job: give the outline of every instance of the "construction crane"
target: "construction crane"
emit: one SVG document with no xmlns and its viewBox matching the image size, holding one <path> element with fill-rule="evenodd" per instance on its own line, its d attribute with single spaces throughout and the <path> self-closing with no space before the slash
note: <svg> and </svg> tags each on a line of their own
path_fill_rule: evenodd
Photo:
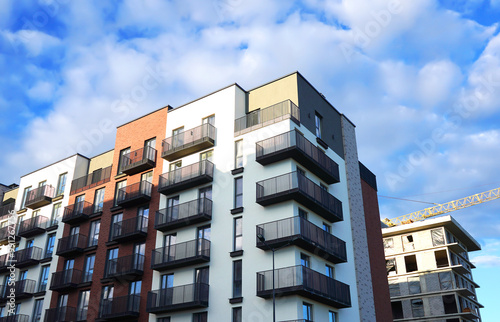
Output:
<svg viewBox="0 0 500 322">
<path fill-rule="evenodd" d="M 391 219 L 386 218 L 382 221 L 390 227 L 401 225 L 423 220 L 427 218 L 458 210 L 475 205 L 500 198 L 500 188 L 494 189 L 476 194 L 460 199 L 441 204 L 401 216 Z"/>
</svg>

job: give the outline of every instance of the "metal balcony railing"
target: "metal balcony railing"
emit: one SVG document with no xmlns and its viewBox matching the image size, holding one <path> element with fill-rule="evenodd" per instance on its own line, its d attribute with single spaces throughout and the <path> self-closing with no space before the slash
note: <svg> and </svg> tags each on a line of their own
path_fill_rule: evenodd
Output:
<svg viewBox="0 0 500 322">
<path fill-rule="evenodd" d="M 112 170 L 112 166 L 109 167 L 98 169 L 87 175 L 74 179 L 71 184 L 70 195 L 72 195 L 93 187 L 100 185 L 109 181 L 111 176 Z"/>
<path fill-rule="evenodd" d="M 13 202 L 0 206 L 0 218 L 4 216 L 9 214 L 9 212 L 14 210 L 15 206 L 15 204 L 16 203 Z"/>
<path fill-rule="evenodd" d="M 45 185 L 32 190 L 27 193 L 25 203 L 25 207 L 33 209 L 49 204 L 50 204 L 55 195 L 55 188 L 51 185 Z"/>
<path fill-rule="evenodd" d="M 170 246 L 166 246 L 152 250 L 151 268 L 156 270 L 169 269 L 206 262 L 210 261 L 210 241 L 205 239 L 197 239 L 186 242 L 174 244 Z"/>
<path fill-rule="evenodd" d="M 87 236 L 80 234 L 73 235 L 67 236 L 59 239 L 57 247 L 56 255 L 61 256 L 70 256 L 78 254 L 83 252 L 88 245 L 88 240 Z"/>
<path fill-rule="evenodd" d="M 253 111 L 242 117 L 235 120 L 234 130 L 236 136 L 255 130 L 286 119 L 290 119 L 300 125 L 300 109 L 290 100 L 286 100 L 265 108 Z"/>
<path fill-rule="evenodd" d="M 45 315 L 45 321 L 56 322 L 62 322 L 77 321 L 86 320 L 87 310 L 78 310 L 82 312 L 78 316 L 76 307 L 63 306 L 61 307 L 47 309 Z"/>
<path fill-rule="evenodd" d="M 327 183 L 332 184 L 340 181 L 338 164 L 329 157 L 319 148 L 308 140 L 299 131 L 294 130 L 260 141 L 256 143 L 256 161 L 263 165 L 265 165 L 288 158 L 292 158 L 303 165 Z"/>
<path fill-rule="evenodd" d="M 148 224 L 149 218 L 142 216 L 138 216 L 136 217 L 120 221 L 112 224 L 110 238 L 111 241 L 116 241 L 118 242 L 130 240 L 134 240 L 138 238 L 144 238 L 147 234 Z"/>
<path fill-rule="evenodd" d="M 145 255 L 135 254 L 133 255 L 125 256 L 114 259 L 108 260 L 107 263 L 105 275 L 105 278 L 110 278 L 128 276 L 139 276 L 143 274 L 145 257 Z"/>
<path fill-rule="evenodd" d="M 166 231 L 210 220 L 212 216 L 212 200 L 205 198 L 200 198 L 195 200 L 162 209 L 156 212 L 155 221 L 155 229 L 163 231 Z"/>
<path fill-rule="evenodd" d="M 18 235 L 25 238 L 34 236 L 45 232 L 49 221 L 48 217 L 42 216 L 36 216 L 31 218 L 23 220 L 20 224 L 18 231 Z"/>
<path fill-rule="evenodd" d="M 22 268 L 38 264 L 39 262 L 42 258 L 43 249 L 33 246 L 20 250 L 16 251 L 14 254 L 14 259 L 16 260 L 15 265 L 18 268 Z"/>
<path fill-rule="evenodd" d="M 158 192 L 165 194 L 168 194 L 197 186 L 206 183 L 213 181 L 214 164 L 207 160 L 202 160 L 202 161 L 183 167 L 177 169 L 160 175 L 159 180 Z"/>
<path fill-rule="evenodd" d="M 65 291 L 77 287 L 78 284 L 82 283 L 82 277 L 83 275 L 81 270 L 73 269 L 69 269 L 65 270 L 52 273 L 52 277 L 50 286 L 50 290 Z"/>
<path fill-rule="evenodd" d="M 101 300 L 100 306 L 99 317 L 103 319 L 109 319 L 116 318 L 137 317 L 139 314 L 140 299 L 140 295 L 133 294 L 130 295 Z"/>
<path fill-rule="evenodd" d="M 15 285 L 4 285 L 0 286 L 0 303 L 8 302 L 13 296 L 17 300 L 25 299 L 32 297 L 35 292 L 36 281 L 30 280 L 24 279 L 26 280 L 21 280 L 15 281 Z"/>
<path fill-rule="evenodd" d="M 209 293 L 209 285 L 204 283 L 196 283 L 157 290 L 148 292 L 147 307 L 146 311 L 150 313 L 157 313 L 177 311 L 183 310 L 208 307 Z"/>
<path fill-rule="evenodd" d="M 22 314 L 17 314 L 15 315 L 11 315 L 3 317 L 0 317 L 0 322 L 29 322 L 30 320 L 30 316 Z"/>
<path fill-rule="evenodd" d="M 175 160 L 179 158 L 205 149 L 214 146 L 216 137 L 216 129 L 212 124 L 206 123 L 197 127 L 186 130 L 162 141 L 162 157 L 168 161 Z"/>
<path fill-rule="evenodd" d="M 351 306 L 350 293 L 349 285 L 343 283 L 304 266 L 293 266 L 275 270 L 275 286 L 276 294 L 284 296 L 289 295 L 300 295 L 337 308 L 345 308 Z M 257 272 L 257 296 L 265 298 L 272 298 L 273 276 L 273 270 Z"/>
<path fill-rule="evenodd" d="M 256 183 L 257 189 L 257 195 L 256 202 L 265 206 L 293 199 L 302 204 L 319 215 L 331 222 L 335 222 L 343 220 L 342 207 L 342 203 L 328 192 L 302 174 L 296 171 L 261 181 Z"/>
<path fill-rule="evenodd" d="M 91 202 L 82 201 L 65 207 L 62 222 L 69 224 L 75 224 L 84 221 L 88 219 L 90 215 L 96 212 L 102 211 L 102 209 L 95 209 L 98 211 L 94 211 L 94 206 Z"/>
<path fill-rule="evenodd" d="M 133 206 L 139 203 L 143 203 L 151 200 L 151 195 L 153 184 L 147 181 L 143 180 L 143 181 L 133 184 L 127 186 L 118 190 L 117 199 L 117 205 L 125 207 Z"/>
<path fill-rule="evenodd" d="M 266 243 L 275 247 L 280 247 L 288 243 L 297 245 L 334 263 L 347 262 L 346 246 L 345 242 L 308 221 L 300 217 L 293 217 L 285 219 L 261 224 L 256 226 L 256 234 L 264 236 Z M 266 245 L 257 238 L 257 247 L 266 250 L 268 249 Z"/>
<path fill-rule="evenodd" d="M 122 162 L 120 171 L 129 175 L 131 175 L 150 169 L 154 167 L 156 163 L 156 158 L 157 152 L 155 148 L 148 146 L 144 147 L 126 154 L 122 158 Z"/>
</svg>

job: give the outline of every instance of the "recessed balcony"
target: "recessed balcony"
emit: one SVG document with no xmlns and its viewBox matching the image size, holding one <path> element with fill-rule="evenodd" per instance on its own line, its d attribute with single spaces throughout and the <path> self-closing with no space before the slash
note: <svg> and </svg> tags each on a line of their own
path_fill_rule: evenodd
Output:
<svg viewBox="0 0 500 322">
<path fill-rule="evenodd" d="M 136 217 L 117 222 L 112 224 L 110 237 L 110 241 L 123 242 L 133 241 L 147 237 L 148 222 L 148 218 L 143 216 L 138 216 Z"/>
<path fill-rule="evenodd" d="M 123 155 L 122 159 L 121 172 L 126 174 L 131 175 L 142 172 L 155 167 L 156 161 L 157 152 L 155 148 L 148 146 L 144 146 L 146 147 L 131 152 L 127 154 Z"/>
<path fill-rule="evenodd" d="M 108 260 L 107 263 L 105 275 L 104 278 L 134 278 L 143 275 L 144 271 L 144 267 L 145 255 L 135 254 L 133 255 L 125 256 L 114 259 Z"/>
<path fill-rule="evenodd" d="M 85 248 L 88 246 L 88 240 L 87 236 L 80 234 L 77 234 L 68 236 L 59 239 L 57 248 L 56 255 L 60 256 L 67 257 L 77 256 L 83 253 Z"/>
<path fill-rule="evenodd" d="M 17 233 L 17 227 L 14 223 L 14 225 L 10 225 L 3 227 L 0 228 L 0 244 L 9 240 L 16 241 L 16 242 L 20 240 L 21 238 Z"/>
<path fill-rule="evenodd" d="M 209 285 L 202 283 L 193 283 L 195 284 L 190 284 L 157 290 L 148 292 L 147 306 L 146 311 L 149 313 L 163 313 L 193 309 L 204 308 L 208 307 L 209 291 Z"/>
<path fill-rule="evenodd" d="M 164 232 L 199 223 L 211 220 L 212 216 L 212 200 L 205 198 L 200 198 L 195 200 L 162 209 L 156 212 L 155 221 L 155 229 Z"/>
<path fill-rule="evenodd" d="M 118 190 L 117 199 L 117 205 L 123 207 L 130 207 L 135 206 L 139 204 L 149 202 L 151 199 L 151 192 L 154 184 L 144 180 L 143 181 L 133 184 L 127 186 Z"/>
<path fill-rule="evenodd" d="M 59 271 L 52 274 L 52 277 L 50 286 L 50 290 L 62 292 L 70 290 L 76 288 L 82 281 L 82 271 L 75 269 L 69 269 L 67 270 Z"/>
<path fill-rule="evenodd" d="M 99 313 L 99 318 L 105 320 L 109 320 L 129 318 L 138 318 L 140 311 L 139 312 L 140 302 L 140 296 L 134 294 L 130 295 L 101 300 L 100 308 Z"/>
<path fill-rule="evenodd" d="M 55 188 L 51 185 L 45 185 L 32 190 L 27 193 L 25 203 L 25 207 L 32 209 L 34 209 L 50 204 L 55 195 Z"/>
<path fill-rule="evenodd" d="M 8 301 L 12 297 L 16 300 L 21 300 L 33 297 L 33 295 L 35 292 L 36 281 L 30 280 L 24 279 L 26 280 L 19 280 L 15 281 L 15 285 L 8 285 L 0 286 L 0 288 L 2 291 L 0 295 L 0 303 L 4 303 Z"/>
<path fill-rule="evenodd" d="M 346 243 L 330 233 L 325 231 L 319 227 L 304 219 L 299 217 L 292 217 L 255 226 L 257 235 L 261 235 L 265 237 L 265 241 L 270 247 L 278 248 L 288 244 L 296 245 L 333 263 L 341 263 L 347 261 L 346 248 Z M 268 250 L 267 246 L 257 238 L 257 247 L 263 250 Z"/>
<path fill-rule="evenodd" d="M 162 158 L 168 161 L 172 161 L 188 155 L 215 146 L 216 129 L 212 124 L 207 123 L 194 128 L 179 133 L 162 141 Z"/>
<path fill-rule="evenodd" d="M 112 170 L 112 166 L 108 166 L 108 167 L 95 170 L 91 173 L 82 177 L 73 180 L 71 184 L 70 195 L 72 195 L 97 186 L 105 183 L 110 181 Z"/>
<path fill-rule="evenodd" d="M 257 195 L 256 202 L 263 206 L 267 206 L 290 200 L 294 200 L 300 203 L 322 217 L 331 222 L 343 221 L 342 203 L 328 192 L 302 174 L 296 171 L 258 182 L 257 183 Z"/>
<path fill-rule="evenodd" d="M 160 175 L 159 181 L 158 192 L 167 195 L 208 183 L 213 181 L 214 166 L 213 163 L 207 160 L 205 160 L 183 167 L 177 169 Z"/>
<path fill-rule="evenodd" d="M 14 259 L 17 261 L 13 263 L 15 264 L 16 268 L 23 268 L 31 266 L 36 265 L 39 263 L 42 258 L 43 249 L 42 251 L 42 249 L 38 247 L 33 246 L 20 250 L 16 251 L 14 254 Z"/>
<path fill-rule="evenodd" d="M 89 219 L 90 215 L 102 211 L 102 207 L 95 207 L 91 202 L 82 201 L 65 207 L 62 222 L 66 223 L 71 225 L 80 223 Z"/>
<path fill-rule="evenodd" d="M 45 315 L 45 321 L 64 322 L 81 321 L 86 320 L 87 314 L 87 310 L 82 309 L 77 313 L 77 309 L 74 307 L 64 306 L 55 308 L 47 309 Z"/>
<path fill-rule="evenodd" d="M 205 239 L 198 239 L 185 242 L 159 248 L 152 251 L 151 268 L 155 270 L 162 270 L 171 269 L 209 262 L 210 260 L 210 241 Z"/>
<path fill-rule="evenodd" d="M 328 184 L 336 183 L 340 181 L 338 164 L 329 157 L 323 151 L 308 140 L 299 131 L 294 130 L 260 141 L 256 143 L 256 161 L 262 165 L 266 165 L 286 159 L 291 158 L 301 164 Z"/>
<path fill-rule="evenodd" d="M 30 322 L 30 316 L 22 314 L 18 314 L 14 315 L 10 315 L 5 317 L 0 317 L 0 322 Z"/>
<path fill-rule="evenodd" d="M 337 308 L 342 308 L 351 307 L 350 292 L 349 285 L 345 284 L 334 279 L 303 266 L 294 266 L 275 270 L 275 293 L 278 297 L 282 296 L 297 295 Z M 257 296 L 268 299 L 272 298 L 273 288 L 273 270 L 257 272 Z"/>
<path fill-rule="evenodd" d="M 10 212 L 14 210 L 15 206 L 15 202 L 11 202 L 4 205 L 0 206 L 0 217 L 2 217 L 9 214 Z"/>
<path fill-rule="evenodd" d="M 40 216 L 36 216 L 31 218 L 23 220 L 19 225 L 18 234 L 19 236 L 27 238 L 42 234 L 46 231 L 47 225 L 49 221 L 48 217 Z"/>
</svg>

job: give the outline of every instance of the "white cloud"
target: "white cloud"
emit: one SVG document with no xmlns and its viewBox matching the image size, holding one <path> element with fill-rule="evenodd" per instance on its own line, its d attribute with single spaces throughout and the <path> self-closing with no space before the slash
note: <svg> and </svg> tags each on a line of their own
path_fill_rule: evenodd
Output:
<svg viewBox="0 0 500 322">
<path fill-rule="evenodd" d="M 54 84 L 51 83 L 46 81 L 38 81 L 34 86 L 29 89 L 27 93 L 29 97 L 33 98 L 33 99 L 42 101 L 46 101 L 50 100 L 53 96 L 54 92 Z"/>
<path fill-rule="evenodd" d="M 500 256 L 488 255 L 480 255 L 482 256 L 477 256 L 472 259 L 472 261 L 476 266 L 477 267 L 500 267 Z"/>
</svg>

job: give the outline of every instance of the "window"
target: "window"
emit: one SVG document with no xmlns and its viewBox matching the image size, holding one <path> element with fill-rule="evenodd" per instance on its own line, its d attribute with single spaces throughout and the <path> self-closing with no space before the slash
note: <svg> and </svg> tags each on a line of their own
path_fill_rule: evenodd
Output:
<svg viewBox="0 0 500 322">
<path fill-rule="evenodd" d="M 125 156 L 127 156 L 130 152 L 130 147 L 127 148 L 120 151 L 118 167 L 117 175 L 122 174 L 122 168 L 126 165 Z"/>
<path fill-rule="evenodd" d="M 77 316 L 76 320 L 80 321 L 85 320 L 87 319 L 87 315 L 89 303 L 90 294 L 90 290 L 85 290 L 87 291 L 81 291 L 79 294 L 77 310 Z"/>
<path fill-rule="evenodd" d="M 446 250 L 439 250 L 434 252 L 435 255 L 436 265 L 437 268 L 445 267 L 449 266 L 449 263 Z"/>
<path fill-rule="evenodd" d="M 243 178 L 241 177 L 234 179 L 234 208 L 239 208 L 243 206 Z"/>
<path fill-rule="evenodd" d="M 67 176 L 67 173 L 62 173 L 64 174 L 60 174 L 58 180 L 56 192 L 56 196 L 59 196 L 63 194 L 65 189 Z"/>
<path fill-rule="evenodd" d="M 49 234 L 47 238 L 46 249 L 44 258 L 52 257 L 55 243 L 56 233 L 51 233 L 53 234 Z"/>
<path fill-rule="evenodd" d="M 21 204 L 21 209 L 24 209 L 28 194 L 31 190 L 31 185 L 30 187 L 26 187 L 24 190 Z"/>
<path fill-rule="evenodd" d="M 146 140 L 144 143 L 144 147 L 143 158 L 144 158 L 155 161 L 156 154 L 155 154 L 156 138 L 151 138 L 153 139 Z"/>
<path fill-rule="evenodd" d="M 243 140 L 239 140 L 235 142 L 235 169 L 243 167 Z"/>
<path fill-rule="evenodd" d="M 93 213 L 103 212 L 104 195 L 105 193 L 105 188 L 102 188 L 95 191 L 94 201 L 93 208 Z"/>
<path fill-rule="evenodd" d="M 89 234 L 89 247 L 92 246 L 96 246 L 98 245 L 98 241 L 100 229 L 100 220 L 96 220 L 91 222 Z"/>
<path fill-rule="evenodd" d="M 443 295 L 442 298 L 445 314 L 451 314 L 458 313 L 458 309 L 456 301 L 455 295 Z"/>
<path fill-rule="evenodd" d="M 232 322 L 242 322 L 242 307 L 234 307 L 232 310 Z"/>
<path fill-rule="evenodd" d="M 444 233 L 442 228 L 437 228 L 439 229 L 433 229 L 431 230 L 431 234 L 433 245 L 433 246 L 437 246 L 444 245 L 445 243 L 444 237 Z"/>
<path fill-rule="evenodd" d="M 233 262 L 233 298 L 237 298 L 242 296 L 242 262 L 243 261 L 239 260 Z"/>
<path fill-rule="evenodd" d="M 33 317 L 32 320 L 33 322 L 37 322 L 42 320 L 42 313 L 43 303 L 43 299 L 37 299 L 35 302 L 33 313 Z"/>
<path fill-rule="evenodd" d="M 52 211 L 51 216 L 50 226 L 53 226 L 58 224 L 58 218 L 60 217 L 61 203 L 56 203 L 58 204 L 54 204 L 53 207 Z"/>
<path fill-rule="evenodd" d="M 163 289 L 172 288 L 173 286 L 174 278 L 174 274 L 172 273 L 170 274 L 165 274 L 161 276 L 161 283 L 160 288 Z"/>
<path fill-rule="evenodd" d="M 335 277 L 334 273 L 335 273 L 334 269 L 335 268 L 329 265 L 325 265 L 325 275 L 331 278 L 334 278 Z"/>
<path fill-rule="evenodd" d="M 119 198 L 119 193 L 120 189 L 121 189 L 127 186 L 126 185 L 127 181 L 126 180 L 118 182 L 117 181 L 115 188 L 114 202 L 114 206 L 117 206 L 118 196 Z"/>
<path fill-rule="evenodd" d="M 46 291 L 47 284 L 48 282 L 50 265 L 45 265 L 47 266 L 42 266 L 41 269 L 39 281 L 39 286 L 38 291 L 41 292 Z"/>
<path fill-rule="evenodd" d="M 322 116 L 317 113 L 315 113 L 315 127 L 316 137 L 321 139 L 322 121 Z"/>
<path fill-rule="evenodd" d="M 417 294 L 421 293 L 421 289 L 420 278 L 419 276 L 414 276 L 416 277 L 408 277 L 408 282 L 409 294 Z"/>
<path fill-rule="evenodd" d="M 141 292 L 142 282 L 141 280 L 137 281 L 134 281 L 130 283 L 129 291 L 129 295 L 140 295 Z"/>
<path fill-rule="evenodd" d="M 85 260 L 84 274 L 83 278 L 83 282 L 88 282 L 92 281 L 93 274 L 94 270 L 95 260 L 95 254 L 91 254 L 93 255 L 88 255 Z"/>
<path fill-rule="evenodd" d="M 199 189 L 199 199 L 203 199 L 205 198 L 211 200 L 212 200 L 212 186 L 208 186 Z M 200 209 L 202 209 L 201 207 Z"/>
<path fill-rule="evenodd" d="M 411 302 L 412 313 L 413 317 L 424 317 L 424 310 L 423 303 L 422 299 L 418 298 L 420 299 L 412 299 Z"/>
<path fill-rule="evenodd" d="M 143 207 L 138 207 L 137 214 L 137 229 L 139 230 L 143 230 L 143 228 L 147 230 L 148 225 L 149 211 L 149 206 L 141 206 Z"/>
<path fill-rule="evenodd" d="M 202 124 L 208 124 L 206 123 L 213 125 L 215 125 L 215 115 L 211 115 L 211 116 L 206 117 L 202 119 Z"/>
<path fill-rule="evenodd" d="M 197 268 L 195 271 L 195 283 L 198 283 L 209 284 L 209 267 L 200 267 L 202 268 Z"/>
<path fill-rule="evenodd" d="M 112 286 L 104 286 L 101 293 L 101 301 L 102 309 L 109 310 L 111 310 L 110 304 L 112 303 L 112 300 L 114 296 L 114 286 L 110 285 Z"/>
<path fill-rule="evenodd" d="M 323 221 L 322 228 L 325 232 L 330 233 L 331 231 L 331 226 L 324 222 Z"/>
<path fill-rule="evenodd" d="M 179 215 L 179 196 L 173 196 L 175 197 L 168 198 L 167 201 L 167 209 L 166 218 L 162 221 L 164 222 L 168 222 L 177 220 Z"/>
<path fill-rule="evenodd" d="M 440 289 L 443 290 L 449 290 L 453 288 L 452 281 L 452 276 L 450 271 L 446 272 L 442 272 L 438 274 L 440 283 Z"/>
<path fill-rule="evenodd" d="M 172 147 L 174 148 L 182 146 L 184 141 L 184 137 L 183 133 L 184 131 L 184 127 L 179 127 L 181 128 L 175 129 L 172 132 Z"/>
<path fill-rule="evenodd" d="M 61 294 L 63 295 L 59 295 L 57 305 L 58 308 L 62 308 L 67 306 L 68 296 L 68 294 Z"/>
<path fill-rule="evenodd" d="M 69 260 L 65 260 L 64 265 L 64 270 L 69 270 L 74 268 L 74 259 L 67 259 Z"/>
<path fill-rule="evenodd" d="M 397 280 L 389 280 L 389 286 L 390 296 L 392 297 L 399 296 L 401 295 L 400 288 L 399 284 Z"/>
<path fill-rule="evenodd" d="M 208 313 L 206 312 L 200 312 L 198 313 L 193 313 L 193 322 L 207 322 L 208 320 Z"/>
<path fill-rule="evenodd" d="M 414 255 L 404 256 L 405 262 L 406 270 L 407 274 L 409 272 L 417 271 L 418 269 L 416 258 L 416 256 Z"/>
<path fill-rule="evenodd" d="M 312 304 L 311 304 L 304 302 L 303 303 L 303 319 L 306 321 L 313 321 L 312 308 Z"/>
<path fill-rule="evenodd" d="M 182 167 L 182 160 L 178 161 L 175 162 L 171 163 L 170 163 L 169 167 L 169 171 L 171 172 L 176 170 Z"/>
<path fill-rule="evenodd" d="M 205 151 L 207 152 L 200 153 L 200 161 L 207 160 L 211 162 L 213 161 L 213 150 L 209 150 L 211 151 Z"/>
<path fill-rule="evenodd" d="M 403 312 L 402 303 L 401 301 L 393 301 L 395 302 L 391 302 L 392 311 L 393 319 L 400 319 L 404 318 Z"/>
<path fill-rule="evenodd" d="M 387 275 L 389 276 L 398 274 L 397 273 L 396 259 L 392 258 L 386 260 L 386 267 Z"/>
<path fill-rule="evenodd" d="M 25 248 L 30 248 L 34 246 L 34 239 L 27 239 L 26 241 Z"/>
<path fill-rule="evenodd" d="M 306 211 L 300 208 L 298 210 L 299 217 L 305 220 L 307 220 L 308 214 Z"/>
<path fill-rule="evenodd" d="M 110 249 L 108 250 L 106 266 L 106 271 L 108 275 L 113 274 L 115 274 L 117 271 L 117 263 L 116 259 L 118 258 L 118 253 L 119 249 L 117 248 L 113 248 L 115 249 Z"/>
<path fill-rule="evenodd" d="M 309 256 L 302 253 L 301 254 L 300 256 L 301 260 L 301 265 L 305 267 L 310 267 L 310 258 Z"/>
<path fill-rule="evenodd" d="M 332 311 L 329 311 L 329 322 L 336 322 L 337 320 L 337 313 Z"/>
<path fill-rule="evenodd" d="M 415 250 L 413 237 L 412 235 L 404 235 L 406 236 L 402 236 L 403 243 L 403 247 L 405 251 L 411 250 Z"/>
<path fill-rule="evenodd" d="M 394 248 L 394 242 L 393 238 L 386 238 L 383 240 L 384 248 L 385 249 L 390 249 Z"/>
<path fill-rule="evenodd" d="M 240 217 L 234 219 L 234 225 L 233 229 L 234 233 L 234 237 L 233 250 L 235 251 L 242 250 L 242 218 Z"/>
<path fill-rule="evenodd" d="M 110 240 L 111 240 L 116 236 L 117 236 L 121 235 L 122 227 L 122 223 L 123 214 L 121 213 L 113 215 L 112 214 L 112 218 L 110 228 Z"/>
</svg>

